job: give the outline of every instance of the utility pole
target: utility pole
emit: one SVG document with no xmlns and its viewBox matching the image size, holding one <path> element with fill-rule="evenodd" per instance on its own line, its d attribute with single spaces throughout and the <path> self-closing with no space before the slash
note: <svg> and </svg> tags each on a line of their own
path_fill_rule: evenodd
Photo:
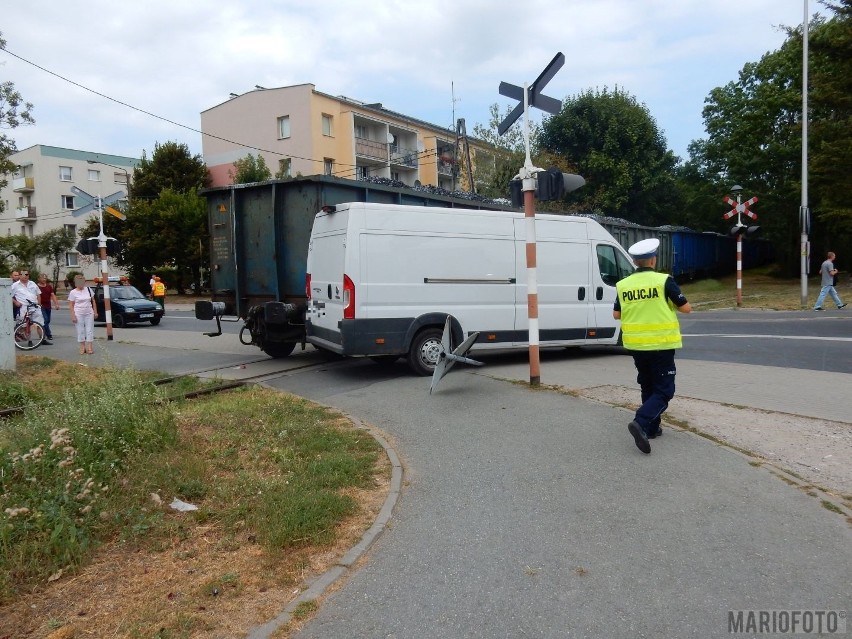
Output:
<svg viewBox="0 0 852 639">
<path fill-rule="evenodd" d="M 804 0 L 803 39 L 803 68 L 802 91 L 802 177 L 800 219 L 801 236 L 800 241 L 801 306 L 805 309 L 808 305 L 808 284 L 807 279 L 809 267 L 809 248 L 808 237 L 810 226 L 810 212 L 808 206 L 808 74 L 808 42 L 809 38 L 808 23 L 808 0 Z"/>
</svg>

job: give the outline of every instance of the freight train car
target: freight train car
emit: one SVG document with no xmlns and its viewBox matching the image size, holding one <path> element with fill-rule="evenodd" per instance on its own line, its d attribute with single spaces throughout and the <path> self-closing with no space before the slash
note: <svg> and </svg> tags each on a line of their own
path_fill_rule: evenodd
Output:
<svg viewBox="0 0 852 639">
<path fill-rule="evenodd" d="M 341 179 L 328 176 L 311 177 L 214 188 L 201 191 L 207 202 L 210 239 L 210 263 L 212 301 L 197 301 L 195 312 L 199 319 L 219 319 L 230 316 L 245 320 L 239 337 L 243 343 L 256 345 L 272 357 L 288 356 L 298 343 L 305 344 L 304 316 L 306 305 L 305 281 L 308 246 L 314 217 L 323 207 L 350 202 L 361 202 L 476 209 L 513 210 L 483 198 L 443 195 L 436 189 L 399 188 L 378 183 Z"/>
<path fill-rule="evenodd" d="M 736 271 L 736 238 L 712 232 L 697 232 L 684 227 L 665 226 L 661 227 L 649 227 L 637 225 L 622 219 L 590 215 L 600 223 L 626 248 L 638 241 L 649 238 L 656 238 L 661 241 L 658 253 L 657 270 L 671 274 L 679 281 L 721 276 Z M 761 239 L 748 239 L 743 241 L 743 268 L 747 269 L 771 263 L 774 257 L 771 243 Z"/>
</svg>

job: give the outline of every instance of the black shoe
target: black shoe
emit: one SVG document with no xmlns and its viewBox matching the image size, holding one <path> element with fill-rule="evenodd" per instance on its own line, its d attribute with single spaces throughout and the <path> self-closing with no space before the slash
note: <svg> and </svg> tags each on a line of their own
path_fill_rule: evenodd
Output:
<svg viewBox="0 0 852 639">
<path fill-rule="evenodd" d="M 53 345 L 53 342 L 47 339 L 45 339 L 42 341 L 42 345 Z"/>
<path fill-rule="evenodd" d="M 644 454 L 649 454 L 651 450 L 650 444 L 647 436 L 643 429 L 635 421 L 631 421 L 628 426 L 628 430 L 633 437 L 636 445 Z"/>
<path fill-rule="evenodd" d="M 822 311 L 824 310 L 823 307 L 816 307 L 812 310 L 817 311 Z"/>
<path fill-rule="evenodd" d="M 657 427 L 657 430 L 647 435 L 648 439 L 652 439 L 663 436 L 663 431 L 661 427 Z"/>
<path fill-rule="evenodd" d="M 843 303 L 836 308 L 841 309 L 847 306 L 847 303 Z"/>
</svg>

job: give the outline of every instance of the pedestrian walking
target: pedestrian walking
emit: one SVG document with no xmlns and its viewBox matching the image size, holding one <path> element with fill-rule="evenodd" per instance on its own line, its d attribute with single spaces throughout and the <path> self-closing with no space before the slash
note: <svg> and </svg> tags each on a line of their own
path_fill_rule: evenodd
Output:
<svg viewBox="0 0 852 639">
<path fill-rule="evenodd" d="M 13 306 L 17 307 L 19 313 L 26 312 L 28 306 L 35 305 L 30 310 L 30 316 L 32 320 L 44 326 L 44 318 L 42 314 L 40 300 L 40 291 L 36 283 L 30 280 L 28 270 L 21 270 L 19 280 L 12 285 L 10 290 L 13 300 Z M 42 344 L 51 346 L 52 342 L 46 333 Z"/>
<path fill-rule="evenodd" d="M 640 241 L 630 247 L 628 251 L 637 266 L 637 271 L 616 283 L 617 294 L 612 317 L 621 320 L 623 346 L 631 352 L 638 373 L 637 380 L 640 386 L 642 403 L 628 427 L 637 447 L 647 455 L 651 450 L 649 440 L 662 436 L 661 417 L 675 393 L 675 349 L 683 347 L 676 310 L 683 313 L 691 313 L 691 306 L 672 277 L 655 271 L 660 240 L 652 238 Z"/>
<path fill-rule="evenodd" d="M 94 321 L 97 317 L 97 309 L 94 297 L 86 284 L 85 278 L 81 275 L 77 275 L 74 279 L 75 288 L 70 291 L 68 297 L 71 320 L 76 328 L 80 354 L 93 354 L 93 341 Z"/>
<path fill-rule="evenodd" d="M 40 305 L 44 321 L 44 328 L 46 339 L 53 340 L 52 332 L 50 326 L 52 311 L 59 308 L 59 304 L 53 288 L 49 282 L 46 274 L 42 273 L 38 277 L 37 285 L 40 292 Z"/>
<path fill-rule="evenodd" d="M 835 289 L 835 278 L 838 272 L 834 265 L 835 253 L 828 251 L 827 258 L 822 264 L 820 269 L 821 277 L 821 290 L 815 304 L 814 311 L 824 311 L 823 304 L 826 297 L 830 296 L 839 310 L 847 306 L 842 301 Z"/>
</svg>

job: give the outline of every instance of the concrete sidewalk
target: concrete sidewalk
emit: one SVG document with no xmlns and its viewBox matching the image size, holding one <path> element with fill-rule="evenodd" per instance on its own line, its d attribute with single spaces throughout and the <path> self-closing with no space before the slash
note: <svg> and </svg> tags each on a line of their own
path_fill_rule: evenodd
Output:
<svg viewBox="0 0 852 639">
<path fill-rule="evenodd" d="M 303 638 L 395 637 L 401 638 L 590 637 L 727 637 L 729 610 L 849 609 L 852 602 L 852 531 L 844 516 L 824 509 L 820 502 L 748 463 L 746 457 L 686 432 L 668 430 L 649 457 L 641 454 L 625 431 L 625 410 L 546 390 L 537 391 L 490 377 L 502 371 L 492 365 L 486 374 L 451 374 L 431 397 L 426 380 L 404 376 L 382 381 L 383 402 L 367 390 L 372 368 L 359 368 L 361 386 L 319 395 L 307 376 L 272 381 L 273 385 L 337 407 L 386 431 L 405 462 L 407 484 L 390 527 L 375 544 L 368 560 L 339 591 L 327 596 L 315 618 L 296 636 Z M 518 377 L 519 362 L 502 370 L 506 377 Z M 555 381 L 556 372 L 543 368 L 543 381 Z M 583 385 L 600 380 L 579 378 Z M 565 382 L 575 372 L 563 371 Z"/>
</svg>

